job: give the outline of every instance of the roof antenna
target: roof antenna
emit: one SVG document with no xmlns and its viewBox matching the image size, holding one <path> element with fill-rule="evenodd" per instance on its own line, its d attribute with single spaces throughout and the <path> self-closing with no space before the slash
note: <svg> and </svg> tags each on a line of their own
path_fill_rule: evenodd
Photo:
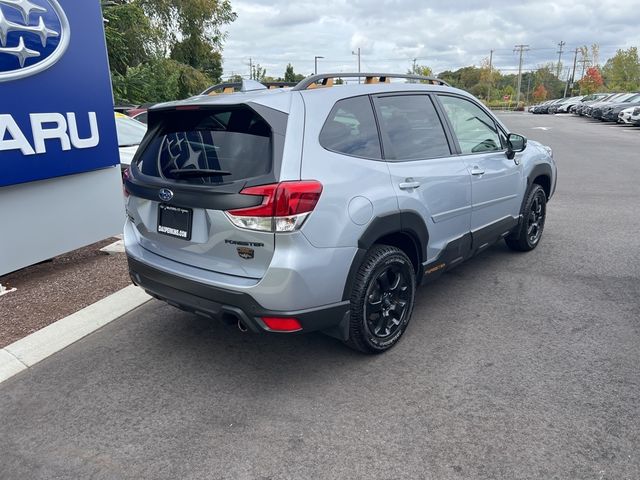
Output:
<svg viewBox="0 0 640 480">
<path fill-rule="evenodd" d="M 261 83 L 257 81 L 243 78 L 242 83 L 241 92 L 246 92 L 262 90 L 267 90 L 267 87 Z"/>
</svg>

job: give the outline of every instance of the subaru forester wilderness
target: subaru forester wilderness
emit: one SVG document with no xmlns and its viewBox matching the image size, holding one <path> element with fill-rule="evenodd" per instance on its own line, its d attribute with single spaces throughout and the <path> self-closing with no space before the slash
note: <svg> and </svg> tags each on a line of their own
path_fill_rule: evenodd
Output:
<svg viewBox="0 0 640 480">
<path fill-rule="evenodd" d="M 132 281 L 153 296 L 184 310 L 238 324 L 243 331 L 284 333 L 323 331 L 366 353 L 384 352 L 398 342 L 411 318 L 417 285 L 437 276 L 502 239 L 514 250 L 529 251 L 539 244 L 545 224 L 546 206 L 556 187 L 556 167 L 549 148 L 512 133 L 475 98 L 436 79 L 406 75 L 342 73 L 312 76 L 291 89 L 268 90 L 255 82 L 246 82 L 242 92 L 216 96 L 201 96 L 152 108 L 149 112 L 149 130 L 131 166 L 124 184 L 128 196 L 125 241 Z M 334 78 L 361 76 L 365 83 L 331 87 Z M 396 76 L 420 83 L 390 83 Z"/>
</svg>

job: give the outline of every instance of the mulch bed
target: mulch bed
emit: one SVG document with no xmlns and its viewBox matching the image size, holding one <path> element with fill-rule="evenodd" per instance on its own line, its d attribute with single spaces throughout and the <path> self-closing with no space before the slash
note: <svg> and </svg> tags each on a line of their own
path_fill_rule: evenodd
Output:
<svg viewBox="0 0 640 480">
<path fill-rule="evenodd" d="M 130 284 L 125 253 L 109 254 L 100 252 L 100 248 L 116 241 L 116 238 L 111 238 L 57 257 L 53 259 L 0 277 L 0 283 L 7 288 L 18 288 L 15 292 L 0 296 L 0 348 L 4 347 L 111 294 Z"/>
</svg>

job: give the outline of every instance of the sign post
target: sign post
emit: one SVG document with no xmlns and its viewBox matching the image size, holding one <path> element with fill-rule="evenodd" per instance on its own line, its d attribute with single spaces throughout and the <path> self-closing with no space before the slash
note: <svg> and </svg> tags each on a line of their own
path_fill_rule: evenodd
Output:
<svg viewBox="0 0 640 480">
<path fill-rule="evenodd" d="M 118 150 L 113 104 L 102 17 L 99 0 L 0 0 L 0 275 L 4 274 L 111 236 L 121 231 L 124 217 Z"/>
</svg>

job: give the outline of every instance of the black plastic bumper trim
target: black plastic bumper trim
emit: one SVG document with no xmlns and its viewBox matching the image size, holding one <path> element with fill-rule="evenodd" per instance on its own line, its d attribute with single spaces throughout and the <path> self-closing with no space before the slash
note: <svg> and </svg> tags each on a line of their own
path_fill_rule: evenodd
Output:
<svg viewBox="0 0 640 480">
<path fill-rule="evenodd" d="M 251 295 L 208 285 L 162 271 L 128 256 L 129 271 L 132 281 L 152 296 L 183 310 L 214 318 L 222 318 L 230 315 L 240 320 L 254 333 L 271 332 L 260 318 L 267 316 L 292 317 L 297 319 L 302 326 L 301 333 L 329 329 L 340 324 L 349 309 L 349 302 L 345 301 L 317 308 L 292 311 L 275 311 L 263 308 Z"/>
</svg>

